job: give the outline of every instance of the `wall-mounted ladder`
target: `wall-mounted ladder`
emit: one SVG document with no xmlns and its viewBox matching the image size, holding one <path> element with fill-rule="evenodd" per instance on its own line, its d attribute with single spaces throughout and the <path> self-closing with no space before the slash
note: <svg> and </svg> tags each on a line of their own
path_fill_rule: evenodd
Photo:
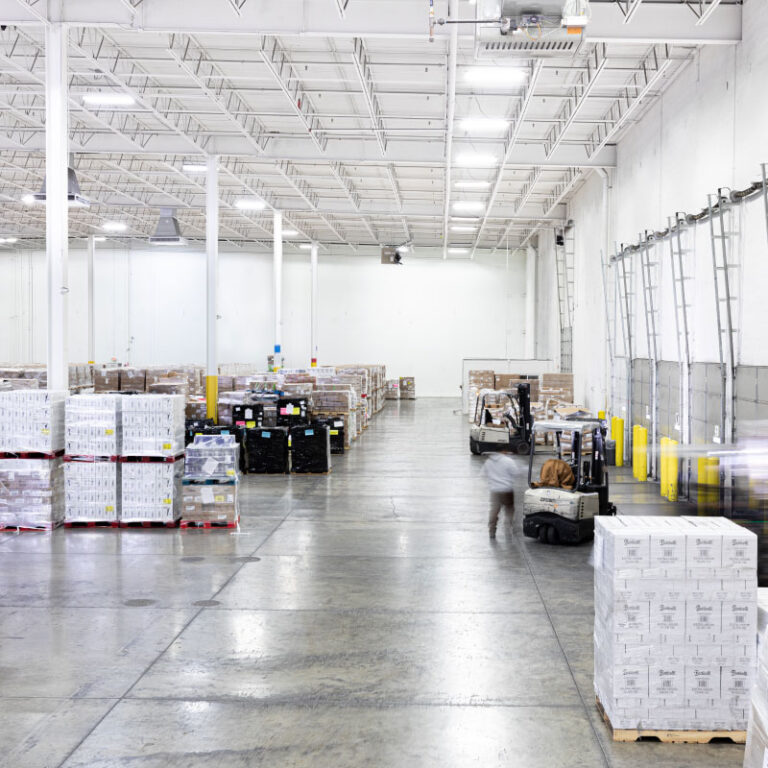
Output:
<svg viewBox="0 0 768 768">
<path fill-rule="evenodd" d="M 561 361 L 560 367 L 562 372 L 569 372 L 573 371 L 572 364 L 574 301 L 575 228 L 571 226 L 555 231 L 555 255 L 557 278 L 559 315 L 560 319 Z M 562 244 L 558 244 L 558 238 L 562 238 Z"/>
<path fill-rule="evenodd" d="M 719 360 L 721 375 L 721 414 L 719 434 L 714 436 L 715 440 L 724 443 L 732 443 L 734 434 L 734 383 L 736 358 L 735 351 L 735 319 L 737 315 L 736 297 L 734 291 L 737 279 L 736 271 L 739 265 L 736 260 L 736 249 L 731 247 L 735 223 L 732 206 L 724 189 L 719 189 L 717 195 L 710 195 L 708 208 L 713 272 Z"/>
<path fill-rule="evenodd" d="M 766 234 L 768 237 L 768 164 L 764 163 L 761 166 L 763 187 L 762 188 L 762 193 L 764 204 L 764 211 L 766 223 Z"/>
<path fill-rule="evenodd" d="M 650 242 L 647 232 L 640 237 L 640 261 L 647 346 L 649 365 L 649 386 L 650 432 L 649 443 L 653 448 L 648 454 L 648 477 L 657 478 L 657 454 L 655 447 L 658 441 L 658 410 L 657 381 L 659 350 L 658 279 L 657 262 L 653 260 L 652 250 L 656 247 Z"/>
<path fill-rule="evenodd" d="M 669 247 L 675 315 L 676 347 L 679 370 L 678 412 L 676 418 L 676 429 L 679 429 L 681 445 L 690 445 L 692 432 L 691 411 L 691 354 L 689 330 L 689 319 L 690 300 L 687 283 L 691 278 L 686 272 L 686 261 L 684 256 L 688 251 L 683 247 L 682 234 L 686 224 L 685 214 L 677 213 L 674 220 L 668 217 Z M 688 452 L 683 452 L 681 496 L 689 497 L 692 465 L 691 458 Z"/>
<path fill-rule="evenodd" d="M 632 405 L 633 383 L 634 333 L 635 321 L 634 317 L 635 307 L 634 285 L 635 281 L 633 266 L 633 260 L 628 256 L 624 256 L 616 243 L 615 248 L 616 254 L 613 258 L 615 282 L 615 294 L 619 309 L 625 368 L 625 409 L 623 413 L 624 423 L 624 446 L 625 460 L 631 456 L 632 444 Z M 615 371 L 618 366 L 618 360 L 615 360 Z M 619 358 L 617 346 L 616 358 Z"/>
</svg>

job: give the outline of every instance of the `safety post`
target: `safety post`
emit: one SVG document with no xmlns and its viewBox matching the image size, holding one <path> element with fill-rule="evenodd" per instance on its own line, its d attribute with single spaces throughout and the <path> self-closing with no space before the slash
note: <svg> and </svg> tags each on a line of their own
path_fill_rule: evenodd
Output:
<svg viewBox="0 0 768 768">
<path fill-rule="evenodd" d="M 719 459 L 716 457 L 700 457 L 698 460 L 698 505 L 700 509 L 704 510 L 715 509 L 719 500 Z"/>
<path fill-rule="evenodd" d="M 676 502 L 678 498 L 679 458 L 678 460 L 678 441 L 670 438 L 667 447 L 667 468 L 666 472 L 667 494 L 667 499 L 671 502 Z"/>
<path fill-rule="evenodd" d="M 637 443 L 635 450 L 633 452 L 636 461 L 635 472 L 635 476 L 638 481 L 643 482 L 647 481 L 648 473 L 648 468 L 647 459 L 648 453 L 647 448 L 648 430 L 644 427 L 636 425 L 635 439 Z"/>
<path fill-rule="evenodd" d="M 660 495 L 666 498 L 668 493 L 667 463 L 668 459 L 668 447 L 670 440 L 666 437 L 662 437 L 660 440 Z"/>
<path fill-rule="evenodd" d="M 633 477 L 638 480 L 638 467 L 639 463 L 638 456 L 639 440 L 638 431 L 641 427 L 638 425 L 633 425 L 632 432 L 632 461 Z"/>
<path fill-rule="evenodd" d="M 614 417 L 611 432 L 613 438 L 616 444 L 616 466 L 620 467 L 624 465 L 624 421 L 622 418 Z"/>
</svg>

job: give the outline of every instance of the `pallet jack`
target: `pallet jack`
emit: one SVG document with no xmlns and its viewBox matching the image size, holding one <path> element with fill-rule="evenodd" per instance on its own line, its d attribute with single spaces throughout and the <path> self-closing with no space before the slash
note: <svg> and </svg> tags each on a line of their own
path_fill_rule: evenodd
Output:
<svg viewBox="0 0 768 768">
<path fill-rule="evenodd" d="M 482 390 L 477 400 L 474 417 L 474 422 L 470 430 L 469 444 L 471 453 L 477 455 L 486 452 L 506 450 L 519 455 L 525 455 L 529 453 L 532 441 L 533 420 L 530 405 L 530 383 L 519 383 L 515 389 L 502 391 Z M 494 419 L 493 412 L 503 408 L 503 413 Z"/>
</svg>

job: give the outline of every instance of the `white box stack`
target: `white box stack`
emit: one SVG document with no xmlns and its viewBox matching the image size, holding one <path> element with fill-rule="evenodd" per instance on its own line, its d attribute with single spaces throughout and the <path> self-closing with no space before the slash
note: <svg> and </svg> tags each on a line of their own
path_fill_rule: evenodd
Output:
<svg viewBox="0 0 768 768">
<path fill-rule="evenodd" d="M 68 391 L 42 390 L 17 390 L 8 392 L 0 392 L 0 451 L 12 453 L 28 452 L 33 453 L 57 453 L 64 449 L 64 406 Z"/>
<path fill-rule="evenodd" d="M 64 462 L 65 516 L 65 523 L 104 522 L 116 522 L 119 518 L 119 506 L 121 498 L 119 466 L 117 462 L 93 457 L 88 460 L 68 460 Z"/>
<path fill-rule="evenodd" d="M 122 402 L 123 447 L 122 456 L 152 456 L 163 457 L 176 456 L 184 451 L 185 399 L 183 395 L 126 395 Z"/>
<path fill-rule="evenodd" d="M 757 538 L 753 533 L 724 518 L 648 517 L 596 517 L 595 536 L 595 691 L 614 729 L 743 731 L 746 727 L 750 691 L 755 672 L 757 616 Z"/>
<path fill-rule="evenodd" d="M 184 466 L 183 460 L 157 462 L 122 462 L 121 467 L 122 502 L 120 516 L 121 523 L 172 523 L 181 517 L 181 489 Z"/>
<path fill-rule="evenodd" d="M 768 589 L 758 589 L 758 657 L 756 683 L 752 690 L 750 711 L 746 746 L 743 767 L 748 768 L 764 768 L 768 763 Z"/>
<path fill-rule="evenodd" d="M 65 409 L 65 453 L 70 456 L 95 456 L 112 457 L 121 455 L 122 443 L 121 403 L 128 400 L 128 396 L 105 394 L 86 394 L 67 397 Z"/>
</svg>

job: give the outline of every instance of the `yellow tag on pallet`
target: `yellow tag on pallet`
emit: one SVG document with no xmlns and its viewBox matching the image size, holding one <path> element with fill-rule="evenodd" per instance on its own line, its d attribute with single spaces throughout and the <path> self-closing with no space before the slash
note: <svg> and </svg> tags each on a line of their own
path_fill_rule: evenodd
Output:
<svg viewBox="0 0 768 768">
<path fill-rule="evenodd" d="M 254 428 L 256 424 L 255 421 L 247 421 L 246 423 L 246 427 L 249 428 Z"/>
<path fill-rule="evenodd" d="M 293 415 L 300 415 L 301 411 L 302 410 L 298 407 L 294 407 L 293 410 Z"/>
<path fill-rule="evenodd" d="M 229 476 L 234 476 L 235 474 L 235 470 L 233 469 L 228 469 L 225 473 Z"/>
<path fill-rule="evenodd" d="M 339 431 L 337 430 L 330 430 L 330 434 L 331 436 L 335 436 L 339 434 Z"/>
<path fill-rule="evenodd" d="M 164 443 L 162 447 L 163 447 L 163 450 L 169 450 L 172 448 L 172 444 L 170 443 Z"/>
<path fill-rule="evenodd" d="M 114 507 L 112 506 L 106 506 L 105 509 L 106 512 L 114 512 Z"/>
<path fill-rule="evenodd" d="M 50 434 L 50 430 L 45 428 L 41 430 L 42 434 Z"/>
<path fill-rule="evenodd" d="M 172 504 L 172 500 L 168 498 L 167 498 L 163 500 L 163 504 L 167 504 L 168 505 Z"/>
<path fill-rule="evenodd" d="M 108 435 L 112 435 L 114 434 L 114 430 L 112 429 L 105 429 L 105 434 Z"/>
<path fill-rule="evenodd" d="M 214 496 L 214 501 L 218 503 L 222 503 L 225 502 L 226 498 L 224 495 L 218 495 Z"/>
</svg>

